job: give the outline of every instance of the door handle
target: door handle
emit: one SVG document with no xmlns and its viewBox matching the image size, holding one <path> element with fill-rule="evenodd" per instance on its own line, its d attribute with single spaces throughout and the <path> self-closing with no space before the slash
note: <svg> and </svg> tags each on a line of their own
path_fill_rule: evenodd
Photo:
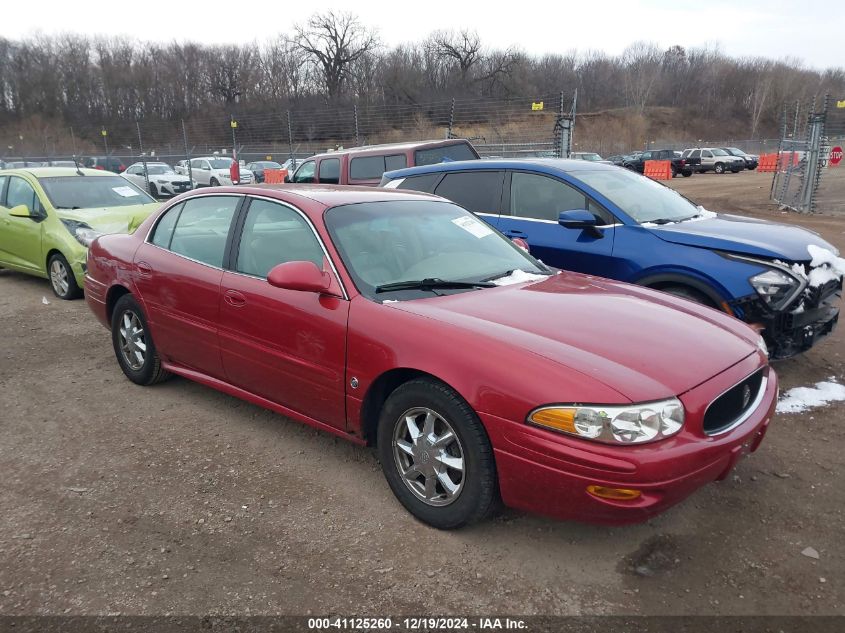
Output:
<svg viewBox="0 0 845 633">
<path fill-rule="evenodd" d="M 526 237 L 526 235 L 523 231 L 517 230 L 509 230 L 504 232 L 504 234 L 508 237 Z"/>
<path fill-rule="evenodd" d="M 244 295 L 237 291 L 233 290 L 227 290 L 224 294 L 224 300 L 230 305 L 234 307 L 243 307 L 246 303 L 246 299 Z"/>
<path fill-rule="evenodd" d="M 153 270 L 151 266 L 147 263 L 142 261 L 136 264 L 139 274 L 144 277 L 148 277 L 152 276 Z"/>
</svg>

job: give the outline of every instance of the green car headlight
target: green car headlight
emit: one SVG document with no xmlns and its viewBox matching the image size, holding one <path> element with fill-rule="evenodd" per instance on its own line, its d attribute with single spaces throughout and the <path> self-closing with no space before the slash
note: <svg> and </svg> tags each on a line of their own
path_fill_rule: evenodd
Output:
<svg viewBox="0 0 845 633">
<path fill-rule="evenodd" d="M 68 230 L 80 244 L 88 248 L 94 240 L 102 234 L 102 233 L 93 229 L 83 222 L 66 219 L 61 219 L 62 222 Z"/>
</svg>

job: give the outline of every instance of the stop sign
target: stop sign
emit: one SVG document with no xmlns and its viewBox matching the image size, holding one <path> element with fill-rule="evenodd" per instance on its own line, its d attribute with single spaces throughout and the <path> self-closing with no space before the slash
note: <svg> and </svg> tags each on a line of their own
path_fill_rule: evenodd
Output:
<svg viewBox="0 0 845 633">
<path fill-rule="evenodd" d="M 829 161 L 831 165 L 835 165 L 839 164 L 843 157 L 843 152 L 842 147 L 838 146 L 832 148 L 830 155 L 830 161 Z"/>
</svg>

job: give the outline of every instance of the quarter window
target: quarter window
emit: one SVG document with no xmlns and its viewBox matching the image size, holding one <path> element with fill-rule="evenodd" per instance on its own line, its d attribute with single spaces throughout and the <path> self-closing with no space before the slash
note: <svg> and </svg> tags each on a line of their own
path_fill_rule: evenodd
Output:
<svg viewBox="0 0 845 633">
<path fill-rule="evenodd" d="M 476 172 L 448 173 L 437 187 L 435 193 L 452 201 L 470 211 L 477 213 L 498 213 L 500 207 L 503 173 L 499 171 L 478 171 Z"/>
<path fill-rule="evenodd" d="M 237 271 L 246 274 L 266 278 L 270 270 L 278 264 L 293 261 L 311 261 L 322 268 L 324 253 L 310 226 L 297 212 L 283 205 L 263 200 L 252 200 L 244 224 L 237 255 Z"/>
<path fill-rule="evenodd" d="M 560 212 L 579 209 L 587 209 L 587 200 L 584 194 L 562 181 L 540 175 L 520 172 L 514 172 L 512 176 L 511 193 L 511 212 L 513 216 L 553 221 L 557 222 Z"/>
<path fill-rule="evenodd" d="M 300 167 L 295 173 L 293 179 L 293 183 L 314 183 L 315 169 L 316 166 L 314 161 L 308 161 L 300 166 Z"/>
<path fill-rule="evenodd" d="M 320 162 L 319 171 L 319 179 L 320 183 L 335 184 L 339 184 L 340 172 L 340 160 L 336 158 L 324 159 Z"/>
<path fill-rule="evenodd" d="M 176 222 L 171 241 L 170 248 L 173 252 L 206 264 L 217 267 L 222 267 L 226 244 L 232 221 L 240 198 L 233 196 L 206 196 L 191 199 L 186 201 Z"/>
<path fill-rule="evenodd" d="M 407 167 L 407 157 L 403 154 L 399 154 L 395 155 L 385 156 L 385 171 L 391 171 Z"/>
<path fill-rule="evenodd" d="M 181 210 L 184 206 L 184 203 L 175 206 L 164 213 L 157 223 L 152 239 L 152 243 L 166 249 L 170 249 L 173 232 Z"/>
<path fill-rule="evenodd" d="M 442 173 L 433 173 L 429 174 L 426 174 L 404 178 L 400 184 L 395 188 L 431 193 L 441 177 Z"/>
</svg>

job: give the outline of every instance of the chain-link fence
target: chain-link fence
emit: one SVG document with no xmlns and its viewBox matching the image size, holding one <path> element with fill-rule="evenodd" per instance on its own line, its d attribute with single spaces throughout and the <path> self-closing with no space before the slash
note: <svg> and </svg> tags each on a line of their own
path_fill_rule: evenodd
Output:
<svg viewBox="0 0 845 633">
<path fill-rule="evenodd" d="M 809 105 L 796 104 L 794 110 L 784 114 L 782 139 L 775 158 L 771 195 L 772 199 L 782 207 L 805 213 L 822 212 L 845 213 L 845 178 L 840 167 L 842 141 L 845 136 L 845 100 L 832 99 L 828 95 L 819 105 L 815 100 Z"/>
<path fill-rule="evenodd" d="M 815 210 L 827 213 L 845 213 L 845 161 L 843 161 L 843 148 L 845 148 L 845 94 L 840 97 L 827 99 L 824 114 L 824 128 L 820 150 L 821 163 L 815 196 Z"/>
</svg>

